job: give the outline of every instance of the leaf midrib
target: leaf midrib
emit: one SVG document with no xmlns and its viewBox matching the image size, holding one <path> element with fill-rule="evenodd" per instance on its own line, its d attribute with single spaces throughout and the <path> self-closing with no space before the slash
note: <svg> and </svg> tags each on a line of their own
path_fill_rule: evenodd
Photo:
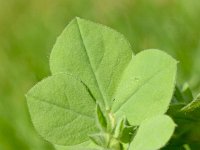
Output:
<svg viewBox="0 0 200 150">
<path fill-rule="evenodd" d="M 119 110 L 128 102 L 130 98 L 134 96 L 139 90 L 147 84 L 154 78 L 161 73 L 167 69 L 169 68 L 165 67 L 162 67 L 164 68 L 161 68 L 158 70 L 152 75 L 144 81 L 142 85 L 141 85 L 133 91 L 134 92 L 129 95 L 131 96 L 128 96 L 122 104 L 115 109 L 114 110 L 115 113 Z"/>
<path fill-rule="evenodd" d="M 106 99 L 103 93 L 101 87 L 100 89 L 100 85 L 96 77 L 96 75 L 92 64 L 88 53 L 87 50 L 86 45 L 83 39 L 82 32 L 81 34 L 81 29 L 80 25 L 78 21 L 78 18 L 76 18 L 77 25 L 79 32 L 82 43 L 87 57 L 88 61 L 90 65 L 89 65 L 93 74 L 95 81 L 99 90 L 99 92 L 103 100 L 104 105 L 108 106 L 107 105 Z"/>
</svg>

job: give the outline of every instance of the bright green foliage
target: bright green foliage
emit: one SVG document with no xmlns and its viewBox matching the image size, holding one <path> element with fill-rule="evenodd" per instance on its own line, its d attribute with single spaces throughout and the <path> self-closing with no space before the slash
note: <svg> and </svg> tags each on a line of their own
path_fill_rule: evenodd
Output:
<svg viewBox="0 0 200 150">
<path fill-rule="evenodd" d="M 180 86 L 187 81 L 195 97 L 200 91 L 200 29 L 200 0 L 183 0 L 179 1 L 171 0 L 95 0 L 57 0 L 53 1 L 29 0 L 0 0 L 0 62 L 1 66 L 0 71 L 0 150 L 53 150 L 50 144 L 38 135 L 31 124 L 26 102 L 24 95 L 31 86 L 49 75 L 49 69 L 48 62 L 50 50 L 57 36 L 74 16 L 79 16 L 102 23 L 111 27 L 124 34 L 131 43 L 136 53 L 148 48 L 157 48 L 163 50 L 174 57 L 179 61 L 179 70 L 177 78 Z M 194 143 L 188 144 L 192 150 L 199 150 L 200 146 L 194 147 L 193 145 L 200 142 L 199 122 L 193 121 L 200 118 L 193 116 L 190 120 L 193 125 L 196 124 L 196 129 L 191 125 L 193 135 L 189 134 L 187 139 L 185 135 L 177 139 L 176 143 L 171 143 L 174 145 L 180 143 L 180 140 L 187 144 L 191 139 L 195 139 Z M 179 124 L 189 125 L 189 122 L 179 123 L 177 130 L 182 131 L 187 128 L 180 128 Z M 172 147 L 166 150 L 176 150 L 176 148 Z M 178 150 L 182 147 L 177 147 Z"/>
<path fill-rule="evenodd" d="M 175 124 L 174 123 L 170 117 L 163 115 L 159 116 L 157 116 L 148 119 L 143 122 L 142 123 L 139 128 L 135 137 L 130 146 L 130 150 L 154 150 L 159 149 L 165 145 L 166 143 L 170 138 L 174 131 Z"/>
<path fill-rule="evenodd" d="M 131 150 L 139 150 L 143 144 L 152 149 L 160 148 L 165 145 L 173 133 L 175 126 L 172 120 L 169 117 L 161 115 L 166 112 L 173 94 L 175 83 L 177 61 L 170 56 L 158 50 L 153 49 L 144 51 L 136 55 L 133 54 L 129 44 L 123 36 L 117 32 L 107 27 L 88 21 L 78 18 L 70 22 L 57 41 L 52 51 L 50 59 L 50 67 L 53 75 L 39 83 L 30 90 L 27 95 L 27 99 L 30 112 L 33 123 L 38 132 L 47 140 L 55 144 L 58 150 L 64 150 L 83 149 L 83 147 L 88 149 L 101 147 L 101 149 L 112 150 L 127 150 L 127 145 L 131 145 Z M 138 132 L 135 130 L 138 125 L 140 125 Z M 92 140 L 96 145 L 93 148 Z M 162 116 L 154 118 L 157 114 Z M 124 120 L 118 121 L 122 118 L 128 118 Z M 155 127 L 155 131 L 151 129 Z M 90 136 L 91 141 L 88 141 Z M 154 139 L 154 142 L 149 140 Z M 85 146 L 85 143 L 90 145 Z"/>
<path fill-rule="evenodd" d="M 98 104 L 97 105 L 96 113 L 97 119 L 97 124 L 98 124 L 100 129 L 104 131 L 108 130 L 107 129 L 108 124 L 107 121 L 106 117 Z"/>
<path fill-rule="evenodd" d="M 59 37 L 56 42 L 52 51 L 50 58 L 50 67 L 53 74 L 60 72 L 69 72 L 78 76 L 88 87 L 91 91 L 95 98 L 100 103 L 106 104 L 108 108 L 112 102 L 112 96 L 115 91 L 119 81 L 124 69 L 132 57 L 132 51 L 130 45 L 126 40 L 124 36 L 113 30 L 107 27 L 78 18 L 76 18 L 70 22 L 70 23 Z"/>
<path fill-rule="evenodd" d="M 91 96 L 84 84 L 79 80 L 72 76 L 64 73 L 54 75 L 42 81 L 35 86 L 28 92 L 27 96 L 27 100 L 32 120 L 35 127 L 40 134 L 46 139 L 51 142 L 55 144 L 64 145 L 71 145 L 78 144 L 87 140 L 88 140 L 88 134 L 94 132 L 96 128 L 95 123 L 95 107 L 96 105 L 94 100 Z"/>
<path fill-rule="evenodd" d="M 175 83 L 176 71 L 176 66 L 177 62 L 173 58 L 166 54 L 160 51 L 156 50 L 148 50 L 140 53 L 135 56 L 129 64 L 125 70 L 119 86 L 116 92 L 115 97 L 115 102 L 113 106 L 113 111 L 119 116 L 125 115 L 132 125 L 138 125 L 145 119 L 152 116 L 165 113 L 167 111 L 170 101 L 172 97 Z"/>
</svg>

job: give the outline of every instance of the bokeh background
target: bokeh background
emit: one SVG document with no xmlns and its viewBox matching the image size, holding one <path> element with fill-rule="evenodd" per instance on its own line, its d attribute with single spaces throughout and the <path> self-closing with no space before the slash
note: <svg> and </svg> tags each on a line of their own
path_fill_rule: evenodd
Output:
<svg viewBox="0 0 200 150">
<path fill-rule="evenodd" d="M 65 27 L 71 19 L 77 16 L 107 25 L 117 30 L 125 35 L 132 45 L 133 49 L 137 53 L 142 50 L 151 48 L 155 48 L 163 50 L 170 54 L 178 60 L 179 60 L 178 81 L 180 85 L 187 81 L 192 89 L 194 94 L 200 92 L 200 0 L 0 0 L 0 150 L 53 150 L 54 148 L 47 142 L 42 139 L 35 131 L 31 123 L 26 104 L 25 93 L 37 82 L 50 74 L 48 63 L 50 52 L 57 37 Z"/>
</svg>

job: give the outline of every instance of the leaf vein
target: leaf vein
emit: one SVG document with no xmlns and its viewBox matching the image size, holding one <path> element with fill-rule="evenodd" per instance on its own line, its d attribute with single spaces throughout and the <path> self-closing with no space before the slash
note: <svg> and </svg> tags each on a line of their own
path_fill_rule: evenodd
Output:
<svg viewBox="0 0 200 150">
<path fill-rule="evenodd" d="M 130 94 L 131 95 L 127 97 L 123 104 L 116 108 L 114 112 L 116 112 L 128 102 L 130 98 L 136 94 L 139 90 L 151 81 L 151 79 L 152 79 L 167 69 L 169 68 L 165 67 L 165 69 L 162 69 L 162 68 L 158 70 L 152 75 L 143 82 L 142 85 L 138 86 L 133 92 L 134 93 Z"/>
<path fill-rule="evenodd" d="M 100 87 L 98 80 L 97 80 L 95 72 L 93 67 L 89 56 L 87 51 L 85 42 L 84 42 L 80 27 L 78 20 L 76 18 L 78 28 L 79 30 L 80 35 L 82 43 L 83 43 L 84 49 L 86 53 L 86 55 L 90 64 L 91 69 L 94 76 L 94 78 L 96 82 L 100 93 L 102 98 L 103 98 L 103 101 L 105 105 L 106 103 L 105 98 L 103 94 L 102 89 Z"/>
<path fill-rule="evenodd" d="M 52 105 L 58 108 L 62 109 L 66 111 L 70 111 L 78 115 L 92 119 L 94 119 L 94 118 L 86 114 L 84 114 L 80 112 L 78 112 L 69 108 L 56 104 L 43 99 L 32 95 L 28 95 L 31 97 L 35 100 L 41 102 L 51 105 Z"/>
</svg>

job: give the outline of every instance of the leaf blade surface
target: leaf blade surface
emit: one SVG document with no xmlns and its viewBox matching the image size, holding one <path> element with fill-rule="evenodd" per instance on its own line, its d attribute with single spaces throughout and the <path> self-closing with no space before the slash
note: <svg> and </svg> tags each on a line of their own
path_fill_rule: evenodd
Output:
<svg viewBox="0 0 200 150">
<path fill-rule="evenodd" d="M 62 145 L 72 145 L 76 144 L 81 143 L 88 140 L 87 135 L 96 131 L 95 120 L 95 107 L 96 105 L 94 100 L 91 96 L 84 84 L 78 79 L 70 75 L 64 73 L 60 73 L 47 78 L 43 80 L 33 87 L 27 94 L 27 101 L 31 117 L 34 125 L 37 131 L 47 140 L 55 144 Z"/>
<path fill-rule="evenodd" d="M 153 150 L 162 148 L 168 141 L 172 135 L 176 126 L 171 118 L 165 115 L 158 115 L 160 116 L 155 116 L 151 118 L 149 118 L 142 122 L 136 134 L 136 135 L 130 145 L 130 149 L 133 150 Z"/>
<path fill-rule="evenodd" d="M 121 76 L 123 70 L 131 59 L 133 54 L 130 45 L 126 40 L 123 35 L 109 28 L 102 25 L 91 22 L 80 18 L 76 18 L 67 26 L 56 42 L 53 48 L 50 58 L 50 67 L 52 73 L 65 72 L 69 72 L 79 77 L 89 88 L 96 99 L 104 105 L 110 106 L 112 102 L 112 96 L 115 91 Z"/>
<path fill-rule="evenodd" d="M 122 78 L 118 88 L 114 97 L 115 98 L 115 102 L 112 107 L 112 109 L 116 114 L 116 116 L 126 116 L 132 125 L 138 125 L 144 120 L 149 117 L 160 114 L 164 114 L 167 110 L 173 94 L 175 84 L 176 74 L 176 66 L 177 62 L 170 56 L 161 51 L 152 49 L 154 50 L 146 50 L 133 57 L 135 57 L 129 64 L 125 70 Z"/>
</svg>

